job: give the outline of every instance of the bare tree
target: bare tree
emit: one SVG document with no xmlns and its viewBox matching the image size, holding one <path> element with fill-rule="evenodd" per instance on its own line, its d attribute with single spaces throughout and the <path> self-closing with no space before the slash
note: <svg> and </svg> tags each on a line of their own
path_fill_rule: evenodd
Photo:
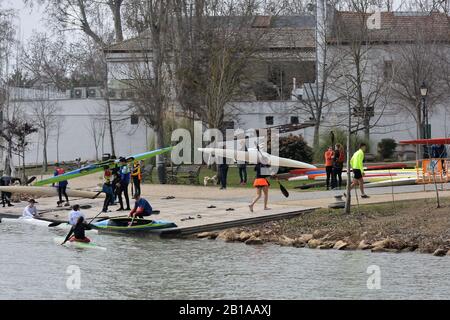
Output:
<svg viewBox="0 0 450 320">
<path fill-rule="evenodd" d="M 349 97 L 351 101 L 353 115 L 357 121 L 354 122 L 352 132 L 356 132 L 363 131 L 365 140 L 369 142 L 371 129 L 380 125 L 380 120 L 388 104 L 389 86 L 389 81 L 385 81 L 382 56 L 382 49 L 376 48 L 375 44 L 387 40 L 374 35 L 369 29 L 367 25 L 367 19 L 371 15 L 370 10 L 372 5 L 370 0 L 349 0 L 348 4 L 352 11 L 348 13 L 344 12 L 335 18 L 334 32 L 335 39 L 339 39 L 341 45 L 337 46 L 337 52 L 338 58 L 344 70 L 345 77 L 338 73 L 337 76 L 333 90 L 339 96 L 345 98 Z"/>
<path fill-rule="evenodd" d="M 43 169 L 45 173 L 48 168 L 48 154 L 47 150 L 48 142 L 52 132 L 57 128 L 58 119 L 56 115 L 59 109 L 55 101 L 41 99 L 34 102 L 33 109 L 33 116 L 37 127 L 43 140 Z"/>
<path fill-rule="evenodd" d="M 105 123 L 104 119 L 100 119 L 95 117 L 91 117 L 90 120 L 88 129 L 91 135 L 92 140 L 94 144 L 95 152 L 95 157 L 98 162 L 99 160 L 99 149 L 102 142 L 102 138 L 104 137 L 105 131 Z"/>
<path fill-rule="evenodd" d="M 417 24 L 409 33 L 404 35 L 409 41 L 399 43 L 391 48 L 392 63 L 393 65 L 392 84 L 393 102 L 402 110 L 413 117 L 416 123 L 418 138 L 423 137 L 423 130 L 424 116 L 420 88 L 424 82 L 429 89 L 427 97 L 427 108 L 432 112 L 434 106 L 448 98 L 448 88 L 445 84 L 447 75 L 443 71 L 447 68 L 448 63 L 442 63 L 447 60 L 445 50 L 448 47 L 442 44 L 442 37 L 446 37 L 446 33 L 438 29 L 438 25 L 433 25 L 433 18 L 429 17 L 426 24 Z M 447 19 L 443 14 L 442 18 Z"/>
<path fill-rule="evenodd" d="M 170 89 L 171 85 L 167 69 L 170 62 L 168 59 L 169 47 L 169 28 L 170 22 L 169 18 L 173 8 L 171 2 L 153 0 L 145 1 L 135 0 L 130 3 L 128 15 L 133 15 L 137 18 L 128 20 L 129 26 L 135 33 L 140 35 L 136 40 L 137 52 L 134 58 L 134 62 L 129 63 L 127 70 L 122 73 L 124 78 L 132 80 L 124 82 L 134 93 L 132 109 L 144 119 L 145 123 L 155 131 L 156 141 L 156 148 L 160 148 L 164 147 L 164 120 L 170 98 Z M 161 155 L 156 158 L 158 171 L 158 175 L 160 183 L 166 183 L 166 172 L 164 156 Z M 147 30 L 145 34 L 140 34 L 143 30 Z"/>
</svg>

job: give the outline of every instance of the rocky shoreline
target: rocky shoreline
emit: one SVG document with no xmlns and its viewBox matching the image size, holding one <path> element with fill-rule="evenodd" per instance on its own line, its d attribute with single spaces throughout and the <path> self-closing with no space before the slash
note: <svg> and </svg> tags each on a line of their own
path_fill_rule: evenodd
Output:
<svg viewBox="0 0 450 320">
<path fill-rule="evenodd" d="M 360 212 L 346 215 L 339 210 L 320 210 L 305 216 L 283 221 L 273 222 L 247 227 L 234 228 L 221 231 L 199 233 L 194 237 L 202 239 L 221 240 L 227 242 L 240 242 L 249 245 L 261 245 L 266 243 L 283 246 L 324 250 L 328 249 L 343 250 L 369 250 L 373 252 L 388 252 L 392 253 L 413 252 L 432 254 L 436 256 L 450 256 L 450 220 L 449 207 L 450 201 L 446 200 L 443 206 L 437 210 L 432 200 L 397 203 L 394 211 L 391 204 L 361 206 Z"/>
</svg>

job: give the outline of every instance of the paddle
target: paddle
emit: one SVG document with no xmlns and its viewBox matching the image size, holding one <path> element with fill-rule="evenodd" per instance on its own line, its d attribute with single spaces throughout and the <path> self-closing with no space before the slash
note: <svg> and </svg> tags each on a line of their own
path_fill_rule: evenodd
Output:
<svg viewBox="0 0 450 320">
<path fill-rule="evenodd" d="M 277 180 L 278 184 L 279 184 L 280 190 L 285 197 L 287 198 L 289 197 L 289 193 L 285 187 Z"/>
</svg>

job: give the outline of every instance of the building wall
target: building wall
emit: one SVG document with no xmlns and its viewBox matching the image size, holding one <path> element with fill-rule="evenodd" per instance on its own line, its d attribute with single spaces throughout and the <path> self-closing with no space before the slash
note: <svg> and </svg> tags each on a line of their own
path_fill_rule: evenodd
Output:
<svg viewBox="0 0 450 320">
<path fill-rule="evenodd" d="M 84 160 L 96 160 L 94 141 L 90 129 L 92 119 L 104 116 L 105 104 L 104 100 L 100 99 L 60 99 L 54 100 L 59 110 L 55 116 L 61 124 L 61 129 L 59 139 L 59 161 L 69 161 L 80 157 Z M 132 125 L 130 120 L 131 112 L 127 110 L 129 102 L 125 101 L 111 101 L 114 134 L 116 153 L 117 156 L 125 156 L 143 152 L 148 150 L 149 144 L 146 137 L 151 136 L 151 130 L 147 128 L 141 121 L 138 125 Z M 29 149 L 26 154 L 26 164 L 42 163 L 43 155 L 42 139 L 37 133 L 30 137 L 30 144 Z M 57 160 L 57 133 L 54 129 L 48 143 L 48 158 L 49 162 L 53 162 Z M 30 100 L 26 101 L 15 102 L 25 114 L 28 119 L 33 119 L 33 106 L 35 102 Z M 99 158 L 104 153 L 111 153 L 109 132 L 106 126 L 104 138 L 99 147 Z M 103 125 L 101 120 L 96 124 L 98 128 Z M 15 156 L 14 165 L 18 165 L 18 160 Z"/>
</svg>

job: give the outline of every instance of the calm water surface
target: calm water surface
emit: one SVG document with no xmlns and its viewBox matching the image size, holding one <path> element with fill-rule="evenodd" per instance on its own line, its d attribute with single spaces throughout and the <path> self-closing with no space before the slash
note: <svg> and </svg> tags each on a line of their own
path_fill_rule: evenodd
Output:
<svg viewBox="0 0 450 320">
<path fill-rule="evenodd" d="M 374 254 L 358 251 L 324 251 L 267 245 L 254 247 L 238 243 L 234 244 L 205 240 L 164 240 L 102 235 L 93 235 L 92 240 L 109 250 L 103 251 L 69 248 L 56 245 L 53 241 L 53 237 L 65 235 L 63 231 L 28 225 L 6 225 L 0 222 L 0 299 L 223 299 L 448 299 L 450 295 L 450 257 L 439 258 L 428 255 L 410 253 L 400 254 Z M 381 290 L 371 290 L 367 288 L 368 273 L 366 268 L 376 264 L 381 270 Z M 81 289 L 70 290 L 66 287 L 68 266 L 79 266 L 81 273 Z"/>
</svg>

